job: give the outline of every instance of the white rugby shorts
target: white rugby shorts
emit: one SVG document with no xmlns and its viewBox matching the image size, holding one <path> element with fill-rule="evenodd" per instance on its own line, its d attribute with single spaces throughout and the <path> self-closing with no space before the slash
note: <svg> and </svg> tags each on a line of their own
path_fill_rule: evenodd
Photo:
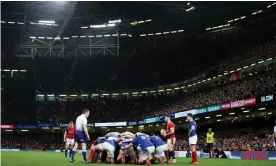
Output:
<svg viewBox="0 0 276 166">
<path fill-rule="evenodd" d="M 154 155 L 156 158 L 162 157 L 160 156 L 164 153 L 163 152 L 168 150 L 168 146 L 169 145 L 166 144 L 156 147 Z"/>
<path fill-rule="evenodd" d="M 189 137 L 189 145 L 196 145 L 197 143 L 198 138 L 197 135 L 193 135 L 195 136 Z"/>
<path fill-rule="evenodd" d="M 112 145 L 106 142 L 99 144 L 95 146 L 95 148 L 96 150 L 105 151 L 107 152 L 107 155 L 113 158 L 114 158 L 115 147 Z"/>
<path fill-rule="evenodd" d="M 149 147 L 144 150 L 140 151 L 139 156 L 139 162 L 143 162 L 143 161 L 147 160 L 148 157 L 151 157 L 149 156 L 155 152 L 155 147 L 153 146 L 151 146 Z"/>
<path fill-rule="evenodd" d="M 76 140 L 72 139 L 66 138 L 66 145 L 74 145 L 75 141 Z"/>
</svg>

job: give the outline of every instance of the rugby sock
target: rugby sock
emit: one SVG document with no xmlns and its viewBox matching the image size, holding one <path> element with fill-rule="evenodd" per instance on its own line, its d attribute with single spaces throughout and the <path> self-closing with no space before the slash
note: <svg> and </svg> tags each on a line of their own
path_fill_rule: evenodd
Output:
<svg viewBox="0 0 276 166">
<path fill-rule="evenodd" d="M 71 158 L 72 153 L 72 149 L 70 149 L 69 154 Z"/>
<path fill-rule="evenodd" d="M 88 161 L 91 161 L 93 156 L 94 156 L 95 152 L 95 150 L 93 148 L 91 151 L 90 149 L 89 158 L 88 156 Z"/>
<path fill-rule="evenodd" d="M 166 160 L 169 161 L 170 159 L 169 155 L 169 151 L 165 151 Z"/>
<path fill-rule="evenodd" d="M 67 156 L 68 150 L 65 150 L 65 156 L 67 159 Z"/>
<path fill-rule="evenodd" d="M 198 152 L 194 151 L 193 150 L 192 155 L 193 162 L 197 162 L 197 153 Z"/>
<path fill-rule="evenodd" d="M 74 161 L 74 158 L 76 151 L 74 148 L 72 151 L 71 157 L 71 161 Z"/>
<path fill-rule="evenodd" d="M 172 157 L 172 159 L 175 159 L 175 152 L 174 151 L 170 151 L 170 157 Z"/>
<path fill-rule="evenodd" d="M 83 160 L 86 161 L 87 161 L 86 154 L 87 150 L 82 150 Z"/>
</svg>

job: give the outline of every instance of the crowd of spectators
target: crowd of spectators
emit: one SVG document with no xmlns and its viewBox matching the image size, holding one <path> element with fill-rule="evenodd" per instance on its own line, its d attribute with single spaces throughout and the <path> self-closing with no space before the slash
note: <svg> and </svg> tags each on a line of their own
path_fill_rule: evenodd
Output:
<svg viewBox="0 0 276 166">
<path fill-rule="evenodd" d="M 226 81 L 214 86 L 210 86 L 184 93 L 181 94 L 167 95 L 155 97 L 156 96 L 145 96 L 138 99 L 114 99 L 110 98 L 105 100 L 98 100 L 100 101 L 90 100 L 62 101 L 58 100 L 45 102 L 39 102 L 37 106 L 37 118 L 38 122 L 47 122 L 66 123 L 70 120 L 74 120 L 80 113 L 81 109 L 87 108 L 91 110 L 91 116 L 89 117 L 89 121 L 94 122 L 119 121 L 137 121 L 144 118 L 162 115 L 169 113 L 173 113 L 215 104 L 221 104 L 225 102 L 238 100 L 255 96 L 276 92 L 276 81 L 275 70 L 262 72 L 234 81 Z"/>
<path fill-rule="evenodd" d="M 264 151 L 272 150 L 276 150 L 276 147 L 273 147 L 273 137 L 271 134 L 271 130 L 267 130 L 266 128 L 259 129 L 245 128 L 243 129 L 227 130 L 215 132 L 215 145 L 214 147 L 222 149 L 224 151 L 250 151 L 254 150 L 257 151 L 266 150 Z M 15 149 L 38 150 L 61 150 L 65 147 L 61 136 L 43 137 L 46 139 L 41 139 L 37 134 L 34 139 L 33 135 L 32 137 L 24 136 L 17 137 L 9 136 L 4 136 L 1 140 L 1 148 L 6 149 Z M 177 140 L 175 148 L 176 151 L 185 151 L 189 149 L 188 138 L 185 138 L 182 134 L 177 133 Z M 199 138 L 198 140 L 197 149 L 199 151 L 204 151 L 206 148 L 206 133 L 201 132 L 197 134 Z"/>
</svg>

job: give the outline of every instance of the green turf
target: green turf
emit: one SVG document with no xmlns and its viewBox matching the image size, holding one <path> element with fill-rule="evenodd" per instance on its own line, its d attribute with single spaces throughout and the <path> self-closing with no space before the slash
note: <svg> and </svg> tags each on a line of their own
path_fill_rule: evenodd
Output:
<svg viewBox="0 0 276 166">
<path fill-rule="evenodd" d="M 62 153 L 46 152 L 1 152 L 1 165 L 4 166 L 67 166 L 71 165 L 69 166 L 75 165 L 73 166 L 87 165 L 82 162 L 82 155 L 77 153 L 76 158 L 76 162 L 74 163 L 70 163 L 69 160 L 64 158 L 64 154 Z M 258 160 L 260 161 L 250 160 L 241 160 L 219 159 L 199 159 L 199 165 L 204 166 L 276 166 L 276 161 Z M 182 158 L 178 158 L 177 160 L 177 164 L 173 164 L 173 165 L 178 166 L 188 165 L 187 163 L 192 159 Z M 99 164 L 96 164 L 92 163 L 88 165 L 99 165 Z M 110 164 L 100 164 L 100 165 L 105 166 Z M 157 163 L 156 166 L 158 166 Z"/>
</svg>

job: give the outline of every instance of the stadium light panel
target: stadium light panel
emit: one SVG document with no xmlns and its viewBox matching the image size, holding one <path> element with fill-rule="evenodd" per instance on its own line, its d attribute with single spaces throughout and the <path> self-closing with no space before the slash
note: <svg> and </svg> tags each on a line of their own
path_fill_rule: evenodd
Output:
<svg viewBox="0 0 276 166">
<path fill-rule="evenodd" d="M 145 94 L 149 92 L 146 91 L 142 91 L 141 93 Z"/>
<path fill-rule="evenodd" d="M 163 33 L 155 33 L 155 35 L 161 35 Z"/>
<path fill-rule="evenodd" d="M 80 96 L 85 97 L 89 96 L 87 95 L 89 94 L 83 94 Z"/>
<path fill-rule="evenodd" d="M 235 115 L 235 113 L 229 113 L 229 115 Z"/>
<path fill-rule="evenodd" d="M 242 68 L 239 68 L 235 70 L 239 71 L 242 70 L 240 69 Z"/>
<path fill-rule="evenodd" d="M 264 107 L 262 107 L 257 110 L 265 110 L 267 108 Z"/>
<path fill-rule="evenodd" d="M 21 132 L 28 132 L 30 130 L 21 130 Z"/>
<path fill-rule="evenodd" d="M 151 22 L 151 19 L 147 19 L 149 20 L 145 20 L 145 22 Z"/>
<path fill-rule="evenodd" d="M 239 19 L 240 18 L 236 18 L 235 20 L 234 18 L 234 21 L 238 21 Z"/>
<path fill-rule="evenodd" d="M 229 72 L 232 73 L 235 71 L 233 70 L 231 71 Z"/>
<path fill-rule="evenodd" d="M 155 35 L 152 33 L 150 34 L 146 34 L 149 36 Z"/>
<path fill-rule="evenodd" d="M 251 65 L 251 66 L 255 66 L 257 64 L 254 63 L 252 64 Z"/>
<path fill-rule="evenodd" d="M 36 39 L 36 37 L 32 36 L 29 37 L 32 39 Z"/>
<path fill-rule="evenodd" d="M 121 127 L 115 127 L 118 128 L 123 128 Z"/>
<path fill-rule="evenodd" d="M 110 94 L 101 94 L 104 96 L 108 96 Z"/>
<path fill-rule="evenodd" d="M 71 39 L 68 37 L 63 37 L 64 41 L 65 40 Z"/>
<path fill-rule="evenodd" d="M 72 97 L 76 97 L 78 95 L 72 94 L 74 95 L 69 95 Z"/>
<path fill-rule="evenodd" d="M 58 96 L 62 97 L 66 97 L 66 95 L 62 94 Z"/>
<path fill-rule="evenodd" d="M 178 32 L 184 32 L 184 30 L 178 30 Z"/>
<path fill-rule="evenodd" d="M 212 29 L 217 29 L 219 27 L 212 27 Z"/>
<path fill-rule="evenodd" d="M 195 120 L 199 120 L 199 118 L 195 118 Z"/>
<path fill-rule="evenodd" d="M 214 75 L 213 79 L 217 78 L 215 77 Z"/>
<path fill-rule="evenodd" d="M 211 28 L 206 28 L 206 30 L 211 30 Z"/>
<path fill-rule="evenodd" d="M 151 93 L 155 93 L 157 91 L 150 91 Z"/>
<path fill-rule="evenodd" d="M 249 112 L 249 110 L 245 110 L 242 112 L 247 113 Z"/>
<path fill-rule="evenodd" d="M 207 79 L 208 81 L 212 79 L 210 78 Z"/>
<path fill-rule="evenodd" d="M 44 95 L 43 94 L 39 94 L 36 96 L 40 97 L 44 97 Z"/>
<path fill-rule="evenodd" d="M 253 15 L 258 14 L 256 13 L 258 12 L 254 12 L 254 13 L 251 14 Z"/>
<path fill-rule="evenodd" d="M 207 80 L 202 80 L 202 83 L 206 81 Z"/>
<path fill-rule="evenodd" d="M 167 91 L 171 91 L 173 89 L 167 89 Z"/>
<path fill-rule="evenodd" d="M 127 34 L 120 34 L 120 36 L 127 36 Z"/>
<path fill-rule="evenodd" d="M 1 21 L 1 23 L 6 23 L 6 21 Z"/>
<path fill-rule="evenodd" d="M 163 34 L 169 34 L 169 32 L 163 32 Z"/>
<path fill-rule="evenodd" d="M 53 39 L 53 37 L 48 37 L 45 39 Z"/>
<path fill-rule="evenodd" d="M 103 35 L 96 35 L 96 37 L 103 37 Z"/>
<path fill-rule="evenodd" d="M 12 72 L 18 72 L 18 70 L 12 70 Z"/>
<path fill-rule="evenodd" d="M 273 114 L 271 113 L 273 112 L 270 112 L 266 114 L 270 115 Z"/>
<path fill-rule="evenodd" d="M 182 86 L 181 89 L 184 89 L 185 87 L 186 86 Z"/>
<path fill-rule="evenodd" d="M 15 22 L 8 22 L 8 24 L 15 24 Z"/>
<path fill-rule="evenodd" d="M 233 21 L 233 20 L 229 20 L 228 23 L 234 22 Z"/>
<path fill-rule="evenodd" d="M 206 116 L 208 117 L 205 117 L 205 119 L 210 119 L 210 116 Z"/>
<path fill-rule="evenodd" d="M 221 115 L 216 115 L 216 117 L 221 117 L 223 115 L 219 114 Z"/>
<path fill-rule="evenodd" d="M 191 11 L 195 9 L 194 7 L 191 7 L 185 11 L 187 12 Z"/>
<path fill-rule="evenodd" d="M 70 36 L 73 38 L 78 38 L 78 36 Z"/>
<path fill-rule="evenodd" d="M 116 96 L 120 95 L 118 94 L 120 93 L 114 93 L 111 95 Z"/>
<path fill-rule="evenodd" d="M 108 27 L 113 27 L 117 25 L 114 24 L 107 24 Z"/>
<path fill-rule="evenodd" d="M 26 70 L 20 70 L 20 72 L 26 72 Z"/>
<path fill-rule="evenodd" d="M 87 36 L 80 36 L 80 38 L 85 38 Z"/>
<path fill-rule="evenodd" d="M 267 8 L 270 8 L 271 6 L 272 5 L 268 5 Z"/>
<path fill-rule="evenodd" d="M 246 69 L 244 68 L 248 68 L 248 66 L 244 66 L 243 68 Z"/>
<path fill-rule="evenodd" d="M 112 36 L 118 36 L 118 34 L 112 34 Z"/>
<path fill-rule="evenodd" d="M 259 64 L 265 62 L 263 60 L 258 62 Z"/>
<path fill-rule="evenodd" d="M 112 35 L 106 34 L 108 35 L 104 35 L 104 37 L 110 37 Z"/>
<path fill-rule="evenodd" d="M 216 121 L 220 122 L 222 120 L 219 119 Z"/>
<path fill-rule="evenodd" d="M 243 19 L 247 17 L 246 16 L 243 16 L 239 19 Z"/>
<path fill-rule="evenodd" d="M 267 59 L 267 61 L 272 60 L 272 58 L 268 58 L 270 59 Z"/>
<path fill-rule="evenodd" d="M 158 92 L 163 92 L 165 90 L 160 89 L 162 90 L 158 90 Z"/>
<path fill-rule="evenodd" d="M 144 23 L 144 21 L 138 21 L 138 24 Z"/>
<path fill-rule="evenodd" d="M 276 4 L 276 3 L 275 1 L 272 5 L 272 6 Z"/>
<path fill-rule="evenodd" d="M 180 88 L 177 87 L 173 89 L 177 90 Z"/>
<path fill-rule="evenodd" d="M 133 126 L 127 126 L 127 128 L 133 128 Z"/>
<path fill-rule="evenodd" d="M 190 4 L 190 2 L 188 2 L 187 5 L 188 7 Z"/>
<path fill-rule="evenodd" d="M 92 94 L 92 97 L 97 96 L 99 96 L 99 94 Z"/>
<path fill-rule="evenodd" d="M 156 124 L 157 128 L 159 125 L 160 124 Z"/>
<path fill-rule="evenodd" d="M 14 130 L 4 130 L 7 132 L 12 132 Z"/>
<path fill-rule="evenodd" d="M 80 28 L 82 29 L 87 29 L 89 27 L 85 26 L 83 27 Z"/>
<path fill-rule="evenodd" d="M 260 13 L 263 11 L 261 10 L 259 11 L 257 12 Z"/>
<path fill-rule="evenodd" d="M 137 25 L 139 23 L 136 21 L 129 24 L 133 25 Z"/>
<path fill-rule="evenodd" d="M 223 75 L 219 74 L 218 77 L 221 77 Z"/>
<path fill-rule="evenodd" d="M 224 27 L 230 26 L 230 24 L 225 24 Z"/>
<path fill-rule="evenodd" d="M 176 33 L 178 31 L 171 31 L 171 33 Z"/>
<path fill-rule="evenodd" d="M 224 25 L 220 25 L 219 27 L 218 25 L 218 28 L 222 28 L 223 26 Z"/>
<path fill-rule="evenodd" d="M 45 37 L 38 37 L 38 39 L 45 39 Z"/>
<path fill-rule="evenodd" d="M 52 94 L 50 94 L 46 96 L 50 97 L 54 97 L 54 95 Z"/>
<path fill-rule="evenodd" d="M 60 40 L 62 38 L 58 37 L 53 38 L 56 40 Z"/>
<path fill-rule="evenodd" d="M 17 22 L 17 24 L 20 24 L 18 25 L 23 24 L 25 24 L 21 22 Z"/>
<path fill-rule="evenodd" d="M 191 85 L 193 85 L 193 86 L 197 84 L 195 83 Z"/>
<path fill-rule="evenodd" d="M 140 35 L 141 37 L 146 36 L 146 34 L 142 34 Z"/>
<path fill-rule="evenodd" d="M 248 118 L 250 116 L 248 115 L 245 117 Z"/>
</svg>

